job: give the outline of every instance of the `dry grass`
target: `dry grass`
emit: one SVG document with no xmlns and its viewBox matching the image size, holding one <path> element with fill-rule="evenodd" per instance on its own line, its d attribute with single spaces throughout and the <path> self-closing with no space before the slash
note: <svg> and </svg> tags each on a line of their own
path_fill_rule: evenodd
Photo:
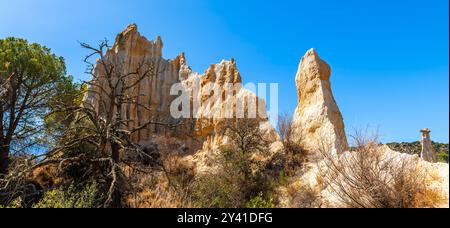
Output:
<svg viewBox="0 0 450 228">
<path fill-rule="evenodd" d="M 293 135 L 295 131 L 301 131 L 300 129 L 294 128 L 293 121 L 292 117 L 287 114 L 279 115 L 277 126 L 277 130 L 280 136 L 280 139 L 283 145 L 284 159 L 284 173 L 289 176 L 295 175 L 298 170 L 308 161 L 308 152 L 300 146 L 301 138 L 297 138 L 302 134 L 297 135 Z"/>
<path fill-rule="evenodd" d="M 181 156 L 176 154 L 168 154 L 163 160 L 164 166 L 168 173 L 172 187 L 179 191 L 183 191 L 188 192 L 195 177 L 196 173 L 195 166 Z"/>
<path fill-rule="evenodd" d="M 139 174 L 135 174 L 133 178 L 133 190 L 129 192 L 125 198 L 125 203 L 128 207 L 135 208 L 191 208 L 192 206 L 187 196 L 180 191 L 178 191 L 170 185 L 169 181 L 165 175 L 161 173 L 157 173 L 147 174 L 141 173 Z"/>
<path fill-rule="evenodd" d="M 320 169 L 320 173 L 327 188 L 342 204 L 344 207 L 359 208 L 405 208 L 428 207 L 438 207 L 444 198 L 439 191 L 430 187 L 430 176 L 428 171 L 419 165 L 419 160 L 407 155 L 403 155 L 399 153 L 387 152 L 380 147 L 376 138 L 369 139 L 360 137 L 360 135 L 354 139 L 357 145 L 354 152 L 350 152 L 338 155 L 334 155 L 327 149 L 320 150 L 323 164 Z"/>
<path fill-rule="evenodd" d="M 141 191 L 135 194 L 131 195 L 127 198 L 127 203 L 130 207 L 135 208 L 193 208 L 189 201 L 185 200 L 185 198 L 179 195 L 179 193 L 174 191 L 167 187 L 159 186 L 161 185 L 157 185 L 151 189 L 151 187 L 145 188 Z"/>
<path fill-rule="evenodd" d="M 425 188 L 424 190 L 415 194 L 412 202 L 411 207 L 416 208 L 430 208 L 439 207 L 441 203 L 447 200 L 447 198 L 438 190 L 437 189 Z"/>
<path fill-rule="evenodd" d="M 289 184 L 278 189 L 277 193 L 279 198 L 280 204 L 279 206 L 283 207 L 292 208 L 318 208 L 322 207 L 322 202 L 321 189 L 316 187 L 317 186 L 312 186 L 306 183 L 301 179 L 297 179 L 293 178 L 295 179 L 291 179 Z"/>
<path fill-rule="evenodd" d="M 47 165 L 42 167 L 38 167 L 37 169 L 33 170 L 29 176 L 29 181 L 36 184 L 36 186 L 38 186 L 43 189 L 47 189 L 57 185 L 62 182 L 62 178 L 58 177 L 58 167 L 55 165 Z"/>
<path fill-rule="evenodd" d="M 141 166 L 140 170 L 129 167 L 126 167 L 124 172 L 130 180 L 132 187 L 125 198 L 125 203 L 128 207 L 137 208 L 192 208 L 193 204 L 190 202 L 189 193 L 191 183 L 195 175 L 195 171 L 193 166 L 187 162 L 179 155 L 174 153 L 164 155 L 161 159 L 165 168 L 165 172 L 155 172 L 153 171 L 145 172 L 146 168 L 145 166 Z"/>
</svg>

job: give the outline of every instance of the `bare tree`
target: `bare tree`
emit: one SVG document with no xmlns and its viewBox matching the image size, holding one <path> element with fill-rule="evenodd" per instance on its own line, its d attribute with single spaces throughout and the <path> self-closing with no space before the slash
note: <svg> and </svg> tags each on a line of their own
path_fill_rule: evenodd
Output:
<svg viewBox="0 0 450 228">
<path fill-rule="evenodd" d="M 81 126 L 88 134 L 73 140 L 68 145 L 75 145 L 81 141 L 90 142 L 101 157 L 107 155 L 111 168 L 111 175 L 112 179 L 105 206 L 111 203 L 114 192 L 120 173 L 119 164 L 122 162 L 120 154 L 133 153 L 147 158 L 146 160 L 154 169 L 164 170 L 164 167 L 152 156 L 144 151 L 141 146 L 132 141 L 131 136 L 139 131 L 144 130 L 151 125 L 159 125 L 168 127 L 172 126 L 166 123 L 150 121 L 145 122 L 138 126 L 131 128 L 129 123 L 136 121 L 124 115 L 122 111 L 124 106 L 130 104 L 149 110 L 145 104 L 139 102 L 139 98 L 143 94 L 132 95 L 131 91 L 143 80 L 147 78 L 154 78 L 156 75 L 154 61 L 143 58 L 136 68 L 129 72 L 122 72 L 116 64 L 105 57 L 105 52 L 109 47 L 107 41 L 103 41 L 97 49 L 85 43 L 80 44 L 82 47 L 93 52 L 84 59 L 88 66 L 88 70 L 92 77 L 92 81 L 86 82 L 91 88 L 87 93 L 95 93 L 99 103 L 99 108 L 88 101 L 83 102 L 82 106 L 69 111 L 77 115 L 75 123 L 80 123 L 83 119 L 87 119 L 91 126 L 88 130 L 85 126 Z M 98 57 L 96 66 L 88 60 L 94 56 Z M 102 72 L 100 75 L 95 73 L 96 68 Z M 81 127 L 75 125 L 75 129 Z"/>
<path fill-rule="evenodd" d="M 278 117 L 277 130 L 279 134 L 282 141 L 291 141 L 294 131 L 294 129 L 292 125 L 293 120 L 291 116 L 289 114 L 285 113 L 281 115 Z"/>
<path fill-rule="evenodd" d="M 121 158 L 121 154 L 133 153 L 141 157 L 145 157 L 151 169 L 165 172 L 164 166 L 159 162 L 157 158 L 145 152 L 141 146 L 132 141 L 131 135 L 154 125 L 161 125 L 167 127 L 174 127 L 175 125 L 151 121 L 146 122 L 131 129 L 129 123 L 135 121 L 124 115 L 121 111 L 125 105 L 131 104 L 148 109 L 145 105 L 139 102 L 138 95 L 132 96 L 130 91 L 145 78 L 152 78 L 156 75 L 154 62 L 143 58 L 136 68 L 130 72 L 122 72 L 117 64 L 107 58 L 105 54 L 109 48 L 107 41 L 102 41 L 97 48 L 83 42 L 81 46 L 91 52 L 84 60 L 88 67 L 88 72 L 92 77 L 92 81 L 83 82 L 89 86 L 88 93 L 96 95 L 98 106 L 88 99 L 83 101 L 81 105 L 67 107 L 64 103 L 56 104 L 53 113 L 63 113 L 69 118 L 73 118 L 73 122 L 66 130 L 60 145 L 48 152 L 43 159 L 21 171 L 10 175 L 11 178 L 0 184 L 0 190 L 6 190 L 9 184 L 23 178 L 26 173 L 38 167 L 50 164 L 57 164 L 60 172 L 73 163 L 79 162 L 86 166 L 106 168 L 105 172 L 109 181 L 104 207 L 119 206 L 121 199 L 120 188 L 126 184 L 126 178 L 122 171 L 122 166 L 130 166 L 131 164 Z M 98 58 L 96 65 L 89 60 L 94 57 Z M 103 72 L 99 75 L 97 71 Z M 69 151 L 76 151 L 74 154 Z M 137 169 L 143 172 L 148 171 Z"/>
<path fill-rule="evenodd" d="M 260 126 L 261 120 L 258 118 L 238 118 L 236 119 L 232 119 L 226 120 L 224 125 L 221 130 L 224 136 L 228 136 L 231 140 L 233 144 L 239 152 L 243 154 L 260 153 L 266 153 L 268 150 L 269 143 L 262 132 Z"/>
<path fill-rule="evenodd" d="M 299 168 L 301 164 L 306 160 L 307 153 L 300 145 L 301 138 L 294 134 L 296 130 L 301 131 L 293 126 L 293 120 L 291 116 L 287 114 L 280 115 L 278 120 L 277 129 L 280 136 L 281 141 L 283 145 L 284 153 L 285 151 L 284 168 L 286 174 L 293 174 L 297 168 Z"/>
</svg>

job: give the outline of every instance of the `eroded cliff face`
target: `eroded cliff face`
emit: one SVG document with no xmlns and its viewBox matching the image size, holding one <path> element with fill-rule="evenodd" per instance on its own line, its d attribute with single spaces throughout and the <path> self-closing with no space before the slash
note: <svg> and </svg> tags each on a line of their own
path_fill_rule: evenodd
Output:
<svg viewBox="0 0 450 228">
<path fill-rule="evenodd" d="M 316 152 L 321 149 L 330 149 L 335 153 L 340 153 L 348 150 L 348 145 L 346 137 L 343 119 L 340 111 L 333 96 L 330 82 L 331 68 L 325 61 L 321 60 L 317 53 L 314 49 L 310 49 L 301 60 L 296 78 L 296 82 L 298 94 L 298 105 L 293 120 L 293 124 L 295 131 L 294 137 L 298 140 L 301 146 L 305 149 L 311 152 Z"/>
<path fill-rule="evenodd" d="M 257 111 L 256 116 L 267 116 L 264 100 L 260 99 L 252 92 L 238 86 L 231 97 L 221 93 L 216 99 L 205 87 L 210 83 L 222 88 L 227 85 L 238 85 L 243 82 L 236 63 L 233 59 L 212 65 L 202 74 L 193 72 L 187 63 L 184 53 L 171 60 L 164 59 L 162 55 L 163 42 L 159 36 L 155 41 L 150 41 L 139 33 L 136 25 L 130 25 L 117 36 L 114 46 L 105 55 L 104 60 L 114 66 L 119 75 L 125 75 L 135 71 L 141 65 L 140 72 L 152 69 L 155 73 L 141 80 L 136 77 L 127 77 L 125 84 L 134 85 L 127 95 L 136 98 L 136 102 L 132 102 L 117 110 L 113 108 L 113 112 L 119 112 L 129 121 L 126 127 L 133 128 L 149 121 L 165 123 L 177 123 L 176 128 L 172 129 L 159 125 L 153 124 L 132 135 L 133 141 L 144 146 L 153 143 L 172 149 L 189 153 L 185 158 L 186 162 L 195 162 L 197 173 L 209 172 L 218 165 L 215 156 L 218 148 L 229 140 L 220 131 L 230 106 L 234 109 L 235 115 L 238 105 L 247 113 L 250 108 L 263 107 Z M 296 78 L 298 97 L 298 105 L 293 120 L 294 136 L 303 148 L 313 153 L 323 149 L 330 150 L 336 157 L 349 155 L 348 146 L 342 115 L 333 97 L 330 82 L 331 69 L 329 65 L 320 59 L 315 49 L 310 49 L 301 60 Z M 294 189 L 300 189 L 302 184 L 320 193 L 327 207 L 339 207 L 334 196 L 319 185 L 320 174 L 315 163 L 306 164 L 299 177 L 293 178 Z M 171 104 L 179 97 L 171 94 L 171 87 L 180 83 L 182 90 L 190 94 L 188 98 L 189 102 L 210 100 L 214 104 L 219 98 L 224 100 L 216 107 L 202 106 L 197 109 L 190 107 L 190 116 L 174 118 L 171 114 Z M 419 162 L 438 175 L 433 183 L 448 196 L 448 164 L 433 164 L 423 161 Z M 260 129 L 268 140 L 272 142 L 271 151 L 275 154 L 283 152 L 279 137 L 274 128 L 266 118 L 261 118 Z M 111 109 L 105 106 L 103 101 L 108 98 L 99 96 L 101 92 L 98 86 L 90 86 L 84 101 L 93 105 L 97 112 L 105 114 Z M 105 79 L 106 71 L 97 63 L 94 83 L 101 86 L 107 83 Z M 399 159 L 413 159 L 408 156 L 387 149 L 386 154 L 390 156 L 399 156 Z M 280 201 L 282 207 L 291 207 L 293 202 L 281 194 Z M 171 148 L 171 142 L 181 148 Z"/>
<path fill-rule="evenodd" d="M 170 104 L 174 98 L 170 93 L 170 89 L 173 84 L 179 82 L 180 61 L 181 55 L 173 60 L 166 60 L 162 58 L 162 52 L 163 44 L 160 36 L 154 41 L 150 41 L 137 31 L 137 26 L 133 24 L 129 26 L 122 32 L 118 34 L 114 46 L 105 53 L 104 61 L 115 68 L 115 75 L 125 75 L 137 71 L 144 72 L 148 70 L 152 67 L 155 74 L 144 78 L 137 83 L 139 76 L 135 75 L 125 78 L 124 85 L 135 85 L 131 89 L 127 91 L 127 95 L 134 98 L 136 102 L 125 104 L 120 111 L 125 118 L 131 120 L 127 124 L 130 129 L 139 126 L 147 121 L 171 123 L 175 121 L 170 115 Z M 92 85 L 85 99 L 95 106 L 98 112 L 108 112 L 110 107 L 104 107 L 102 100 L 109 98 L 105 97 L 100 97 L 102 93 L 100 87 Z M 152 125 L 138 132 L 132 136 L 133 141 L 138 142 L 146 141 L 154 134 L 170 134 L 165 127 L 157 125 Z M 98 79 L 92 83 L 100 84 L 102 88 L 109 88 L 105 79 L 106 71 L 98 62 L 94 73 Z"/>
<path fill-rule="evenodd" d="M 350 169 L 359 165 L 356 158 L 356 152 L 350 152 L 345 132 L 343 117 L 333 96 L 330 82 L 331 70 L 330 66 L 320 58 L 315 50 L 311 48 L 301 60 L 296 78 L 296 83 L 298 94 L 298 105 L 293 119 L 294 137 L 300 143 L 301 147 L 309 151 L 314 157 L 312 161 L 307 163 L 299 176 L 294 177 L 288 187 L 279 187 L 279 199 L 281 207 L 299 207 L 298 199 L 289 198 L 293 195 L 302 197 L 314 195 L 315 201 L 305 201 L 307 207 L 346 207 L 339 195 L 334 189 L 338 189 L 331 183 L 324 183 L 324 174 L 337 168 L 330 165 L 330 157 L 337 165 L 339 161 L 349 161 L 342 163 L 344 169 Z M 394 164 L 404 164 L 409 163 L 415 165 L 422 173 L 428 191 L 433 192 L 440 196 L 429 203 L 437 207 L 448 207 L 448 174 L 448 164 L 442 163 L 429 163 L 434 159 L 427 158 L 421 159 L 417 156 L 410 155 L 391 150 L 386 146 L 380 146 L 377 150 L 380 155 L 381 164 L 385 164 L 392 160 Z M 426 141 L 429 137 L 429 129 L 424 129 L 423 144 L 431 144 Z M 289 193 L 288 189 L 298 189 L 296 194 Z M 396 173 L 390 173 L 388 169 L 386 175 L 396 175 Z M 370 158 L 364 161 L 369 162 Z"/>
<path fill-rule="evenodd" d="M 230 105 L 236 109 L 236 107 L 243 107 L 246 113 L 248 108 L 247 99 L 254 100 L 256 104 L 260 103 L 265 107 L 264 101 L 256 97 L 254 93 L 238 86 L 242 81 L 241 76 L 234 60 L 224 60 L 217 64 L 213 64 L 202 74 L 193 72 L 187 63 L 184 53 L 171 60 L 167 60 L 162 57 L 163 42 L 159 36 L 155 41 L 150 41 L 139 33 L 136 25 L 132 24 L 117 36 L 114 46 L 105 54 L 105 61 L 116 67 L 120 75 L 128 74 L 137 70 L 143 72 L 153 67 L 154 74 L 136 83 L 137 77 L 129 77 L 124 84 L 131 85 L 136 84 L 127 95 L 131 97 L 136 97 L 136 102 L 125 105 L 120 111 L 123 116 L 130 120 L 127 126 L 131 129 L 149 121 L 177 124 L 176 128 L 172 129 L 159 125 L 150 125 L 146 128 L 132 135 L 133 141 L 140 144 L 145 144 L 159 136 L 173 137 L 183 141 L 192 153 L 199 150 L 208 151 L 216 149 L 227 140 L 218 131 L 225 119 L 225 111 Z M 172 102 L 180 95 L 171 95 L 172 86 L 179 83 L 184 91 L 190 93 L 189 99 L 191 103 L 190 116 L 174 118 L 170 111 Z M 103 107 L 102 100 L 107 98 L 99 96 L 99 87 L 92 86 L 84 99 L 94 105 L 98 112 L 107 112 L 108 107 Z M 210 83 L 222 88 L 226 85 L 236 85 L 236 90 L 232 96 L 221 95 L 216 98 L 204 88 Z M 273 142 L 277 139 L 277 134 L 266 118 L 261 120 L 261 128 Z M 203 102 L 209 99 L 213 104 L 220 98 L 225 98 L 218 107 L 201 106 L 194 110 L 193 104 L 195 100 Z M 98 63 L 94 73 L 98 79 L 95 83 L 104 84 L 105 70 Z M 264 107 L 260 112 L 266 116 L 266 111 Z"/>
</svg>

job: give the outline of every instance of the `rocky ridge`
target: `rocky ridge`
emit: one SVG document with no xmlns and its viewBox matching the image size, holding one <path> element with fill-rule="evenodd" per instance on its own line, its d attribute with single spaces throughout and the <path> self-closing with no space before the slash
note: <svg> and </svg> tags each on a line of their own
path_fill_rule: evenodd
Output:
<svg viewBox="0 0 450 228">
<path fill-rule="evenodd" d="M 133 141 L 142 145 L 147 144 L 160 136 L 176 138 L 184 142 L 190 154 L 197 154 L 194 158 L 200 158 L 199 154 L 204 154 L 213 151 L 227 141 L 218 131 L 224 121 L 225 109 L 229 104 L 237 108 L 237 102 L 253 100 L 265 107 L 265 101 L 260 99 L 252 92 L 238 86 L 234 95 L 228 98 L 218 107 L 201 106 L 198 110 L 191 110 L 191 117 L 173 118 L 170 112 L 171 104 L 178 97 L 171 94 L 171 89 L 174 84 L 180 83 L 184 91 L 191 93 L 190 99 L 191 105 L 194 99 L 204 101 L 211 98 L 213 103 L 217 101 L 203 90 L 208 83 L 212 83 L 220 87 L 228 83 L 232 85 L 239 85 L 242 81 L 235 59 L 224 60 L 217 64 L 213 64 L 202 74 L 192 71 L 188 64 L 184 52 L 172 60 L 165 60 L 162 55 L 163 42 L 161 38 L 157 36 L 156 41 L 150 41 L 139 33 L 137 25 L 133 24 L 128 26 L 125 30 L 118 34 L 113 47 L 105 54 L 105 61 L 117 66 L 120 73 L 125 74 L 135 71 L 143 63 L 152 63 L 155 74 L 151 77 L 145 78 L 136 85 L 128 95 L 132 97 L 137 97 L 139 105 L 131 103 L 126 105 L 120 112 L 130 120 L 129 128 L 137 127 L 146 121 L 151 121 L 167 123 L 180 123 L 176 129 L 171 129 L 158 125 L 150 125 L 146 128 L 132 135 Z M 101 102 L 102 98 L 98 96 L 99 92 L 98 86 L 91 86 L 85 97 L 85 101 L 93 104 L 98 112 L 103 112 Z M 266 117 L 261 122 L 261 129 L 271 142 L 276 142 L 277 138 L 276 132 Z M 105 83 L 102 79 L 105 74 L 104 69 L 98 66 L 95 70 L 95 76 L 100 79 L 95 83 Z M 258 110 L 262 116 L 267 116 L 266 109 Z M 136 79 L 130 78 L 125 84 L 133 84 Z M 247 114 L 248 108 L 248 103 L 241 104 Z M 196 83 L 200 83 L 200 88 L 195 90 Z M 147 70 L 149 66 L 144 66 L 142 71 Z"/>
<path fill-rule="evenodd" d="M 200 82 L 200 91 L 193 91 L 190 101 L 197 99 L 203 101 L 209 99 L 212 95 L 203 93 L 203 86 L 210 82 L 221 86 L 227 83 L 236 84 L 241 83 L 242 79 L 234 59 L 223 61 L 217 64 L 213 64 L 202 74 L 193 72 L 187 63 L 184 53 L 171 60 L 164 59 L 162 53 L 163 43 L 161 38 L 157 37 L 156 41 L 149 41 L 138 33 L 136 25 L 130 25 L 117 36 L 114 46 L 107 53 L 104 59 L 117 66 L 123 74 L 131 72 L 142 62 L 154 62 L 155 76 L 147 78 L 137 84 L 130 96 L 138 96 L 140 101 L 150 108 L 143 108 L 133 104 L 128 105 L 119 111 L 134 121 L 130 123 L 132 127 L 149 120 L 171 123 L 182 122 L 179 128 L 172 130 L 156 125 L 151 125 L 147 128 L 133 135 L 133 141 L 143 145 L 156 138 L 166 137 L 175 138 L 185 143 L 190 155 L 185 159 L 196 162 L 198 171 L 207 171 L 212 165 L 209 161 L 219 146 L 227 143 L 227 139 L 218 131 L 224 121 L 223 114 L 226 106 L 230 104 L 235 106 L 239 98 L 251 98 L 264 105 L 264 100 L 257 98 L 255 94 L 243 88 L 238 88 L 234 96 L 226 100 L 216 109 L 202 107 L 192 114 L 198 117 L 176 119 L 171 116 L 170 111 L 171 103 L 177 98 L 169 93 L 173 84 L 180 83 L 185 91 L 192 91 L 196 82 Z M 293 117 L 294 136 L 303 148 L 310 152 L 314 153 L 321 149 L 324 145 L 336 155 L 347 153 L 349 149 L 342 115 L 333 96 L 330 83 L 331 69 L 329 65 L 321 59 L 315 50 L 311 48 L 301 60 L 296 78 L 296 83 L 298 95 L 298 106 Z M 260 123 L 260 129 L 272 143 L 273 151 L 280 151 L 279 137 L 274 128 L 267 119 L 262 119 Z M 437 171 L 439 177 L 436 185 L 446 189 L 448 196 L 448 164 L 435 165 L 424 161 L 420 163 Z M 299 178 L 309 183 L 311 188 L 317 187 L 317 174 L 312 163 L 310 169 Z M 95 88 L 90 88 L 95 91 L 86 94 L 85 100 L 91 103 L 102 113 L 101 98 L 96 95 Z M 104 72 L 101 68 L 97 68 L 95 74 L 101 79 Z M 330 208 L 339 205 L 333 203 L 333 197 L 328 195 Z M 204 115 L 212 112 L 217 115 L 213 118 L 205 118 Z M 391 150 L 386 150 L 386 154 L 400 154 Z M 266 109 L 258 110 L 267 116 Z M 447 177 L 447 181 L 440 181 L 441 177 Z M 247 109 L 248 104 L 241 104 Z M 98 83 L 104 83 L 100 79 Z"/>
</svg>

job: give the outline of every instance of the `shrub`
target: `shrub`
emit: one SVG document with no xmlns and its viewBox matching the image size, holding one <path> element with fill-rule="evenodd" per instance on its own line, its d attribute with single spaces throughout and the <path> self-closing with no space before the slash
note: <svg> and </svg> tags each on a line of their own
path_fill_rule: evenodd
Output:
<svg viewBox="0 0 450 228">
<path fill-rule="evenodd" d="M 199 207 L 228 208 L 241 208 L 246 207 L 247 202 L 255 199 L 258 195 L 268 195 L 273 187 L 273 182 L 269 181 L 267 176 L 263 174 L 263 170 L 252 169 L 252 161 L 249 154 L 241 152 L 230 147 L 221 147 L 219 155 L 219 163 L 221 166 L 217 172 L 204 175 L 198 178 L 195 182 L 192 193 L 193 200 Z"/>
<path fill-rule="evenodd" d="M 38 203 L 33 206 L 33 208 L 92 208 L 97 206 L 98 198 L 98 191 L 96 181 L 91 184 L 87 185 L 79 191 L 72 185 L 66 189 L 62 188 L 51 190 L 45 193 L 42 199 Z"/>
<path fill-rule="evenodd" d="M 285 174 L 289 176 L 294 176 L 296 173 L 308 159 L 308 152 L 302 148 L 300 144 L 301 140 L 301 134 L 295 134 L 295 132 L 300 132 L 303 130 L 298 128 L 294 127 L 293 123 L 293 119 L 289 114 L 284 114 L 279 116 L 277 126 L 277 130 L 280 136 L 281 143 L 283 144 L 283 158 L 282 156 L 283 164 L 283 169 Z"/>
<path fill-rule="evenodd" d="M 127 206 L 134 208 L 189 208 L 193 207 L 190 203 L 188 199 L 186 199 L 181 195 L 177 192 L 170 188 L 166 186 L 158 185 L 151 185 L 153 186 L 148 186 L 137 192 L 129 195 L 126 199 Z"/>
<path fill-rule="evenodd" d="M 243 193 L 240 188 L 238 183 L 233 180 L 230 175 L 211 174 L 200 177 L 196 182 L 193 189 L 192 194 L 193 199 L 196 206 L 204 208 L 239 208 L 244 206 L 242 205 L 246 202 Z"/>
<path fill-rule="evenodd" d="M 340 200 L 345 207 L 360 208 L 403 208 L 426 207 L 436 207 L 440 203 L 442 198 L 438 192 L 429 188 L 427 178 L 427 171 L 422 168 L 418 165 L 418 160 L 413 157 L 405 156 L 395 153 L 386 153 L 379 145 L 376 138 L 370 139 L 362 138 L 359 136 L 355 138 L 357 145 L 354 152 L 350 152 L 337 155 L 332 154 L 329 150 L 324 148 L 320 152 L 323 158 L 323 165 L 321 169 L 321 174 L 325 184 L 330 191 Z"/>
<path fill-rule="evenodd" d="M 192 193 L 192 200 L 200 207 L 231 208 L 241 208 L 246 207 L 248 202 L 259 203 L 264 200 L 256 197 L 268 196 L 273 184 L 265 173 L 265 165 L 255 159 L 256 156 L 267 155 L 269 150 L 269 143 L 259 126 L 261 120 L 257 119 L 235 119 L 226 121 L 221 131 L 230 141 L 227 145 L 219 148 L 217 159 L 218 169 L 212 173 L 201 176 L 195 182 Z M 269 197 L 264 198 L 269 199 Z"/>
<path fill-rule="evenodd" d="M 8 205 L 1 205 L 0 203 L 0 209 L 9 208 L 22 208 L 22 203 L 23 205 L 22 199 L 23 198 L 19 197 L 15 199 Z"/>
<path fill-rule="evenodd" d="M 195 167 L 191 164 L 183 160 L 179 155 L 169 154 L 164 160 L 164 166 L 167 171 L 167 175 L 170 180 L 170 184 L 178 190 L 182 190 L 183 191 L 188 192 L 194 179 L 195 175 Z"/>
<path fill-rule="evenodd" d="M 439 162 L 442 162 L 449 163 L 449 154 L 445 152 L 440 152 L 442 153 L 437 153 L 437 158 Z"/>
<path fill-rule="evenodd" d="M 189 195 L 192 175 L 193 175 L 193 170 L 191 166 L 185 163 L 176 155 L 169 155 L 163 159 L 164 163 L 165 171 L 154 171 L 150 168 L 142 164 L 139 166 L 130 166 L 125 169 L 125 175 L 127 176 L 130 185 L 128 189 L 124 194 L 124 206 L 134 208 L 189 208 L 193 207 L 190 201 Z"/>
<path fill-rule="evenodd" d="M 246 208 L 275 208 L 275 205 L 272 197 L 269 197 L 269 199 L 265 199 L 263 196 L 263 194 L 262 192 L 252 199 L 246 204 Z"/>
<path fill-rule="evenodd" d="M 251 193 L 254 185 L 254 181 L 250 165 L 250 158 L 247 154 L 238 152 L 230 147 L 222 147 L 220 150 L 218 161 L 221 165 L 219 169 L 216 173 L 207 174 L 202 176 L 197 179 L 193 187 L 192 196 L 198 207 L 215 208 L 239 208 L 244 207 L 249 198 L 247 197 Z"/>
</svg>

